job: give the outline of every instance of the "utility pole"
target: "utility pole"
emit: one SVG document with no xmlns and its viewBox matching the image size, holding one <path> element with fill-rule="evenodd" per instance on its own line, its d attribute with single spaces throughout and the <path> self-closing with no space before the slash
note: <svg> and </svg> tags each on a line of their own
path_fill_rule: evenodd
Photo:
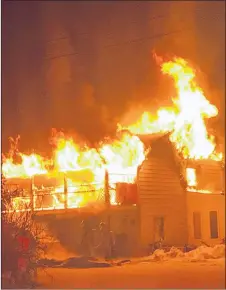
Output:
<svg viewBox="0 0 226 290">
<path fill-rule="evenodd" d="M 109 174 L 106 168 L 105 172 L 105 176 L 104 191 L 105 201 L 107 216 L 107 223 L 109 231 L 110 231 L 111 226 L 110 225 L 110 201 L 109 184 Z"/>
<path fill-rule="evenodd" d="M 67 209 L 68 207 L 68 191 L 67 180 L 66 173 L 64 173 L 64 208 Z"/>
<path fill-rule="evenodd" d="M 34 209 L 34 176 L 31 176 L 30 183 L 30 203 L 31 211 L 35 210 Z"/>
</svg>

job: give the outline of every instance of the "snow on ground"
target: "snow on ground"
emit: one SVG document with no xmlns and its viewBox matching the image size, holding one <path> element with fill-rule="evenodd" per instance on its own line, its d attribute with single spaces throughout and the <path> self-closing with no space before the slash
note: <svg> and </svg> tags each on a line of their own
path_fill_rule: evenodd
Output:
<svg viewBox="0 0 226 290">
<path fill-rule="evenodd" d="M 38 282 L 42 285 L 40 288 L 52 289 L 87 288 L 105 289 L 110 288 L 128 288 L 132 289 L 139 288 L 178 288 L 182 289 L 186 288 L 213 289 L 225 289 L 225 245 L 218 245 L 212 248 L 203 246 L 187 253 L 184 253 L 173 247 L 167 254 L 162 250 L 157 250 L 152 256 L 136 259 L 132 259 L 130 263 L 124 264 L 121 266 L 115 266 L 107 268 L 95 268 L 83 269 L 79 268 L 75 265 L 76 268 L 56 268 L 40 269 L 38 275 Z"/>
<path fill-rule="evenodd" d="M 193 250 L 186 253 L 185 253 L 178 249 L 174 247 L 171 248 L 168 252 L 164 252 L 164 250 L 160 249 L 155 251 L 153 255 L 143 258 L 137 260 L 140 261 L 150 262 L 157 261 L 164 261 L 173 260 L 177 261 L 198 262 L 202 262 L 215 259 L 225 259 L 225 245 L 221 244 L 222 245 L 216 245 L 213 247 L 201 246 Z"/>
<path fill-rule="evenodd" d="M 143 263 L 132 265 L 126 265 L 119 267 L 103 268 L 81 269 L 75 269 L 55 268 L 46 270 L 47 272 L 41 270 L 38 274 L 38 282 L 41 284 L 40 289 L 62 289 L 89 288 L 102 289 L 115 288 L 134 289 L 143 288 L 168 289 L 172 288 L 177 289 L 183 289 L 187 288 L 194 289 L 225 289 L 225 275 L 224 264 L 212 263 L 189 263 L 170 261 L 165 262 Z"/>
</svg>

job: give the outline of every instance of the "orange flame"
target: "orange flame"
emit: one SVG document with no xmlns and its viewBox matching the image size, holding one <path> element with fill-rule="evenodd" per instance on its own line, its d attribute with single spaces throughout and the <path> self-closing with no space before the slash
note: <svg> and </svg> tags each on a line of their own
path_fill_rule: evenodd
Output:
<svg viewBox="0 0 226 290">
<path fill-rule="evenodd" d="M 8 178 L 17 177 L 29 178 L 35 175 L 45 174 L 50 177 L 58 179 L 58 183 L 50 191 L 52 201 L 47 202 L 43 209 L 52 208 L 59 209 L 64 208 L 64 190 L 64 179 L 57 173 L 64 172 L 67 184 L 67 202 L 69 208 L 79 207 L 89 203 L 94 203 L 103 192 L 105 170 L 113 174 L 113 178 L 109 182 L 110 187 L 113 188 L 116 182 L 134 182 L 136 177 L 137 168 L 145 158 L 144 146 L 138 137 L 132 135 L 127 133 L 122 134 L 120 138 L 99 144 L 99 148 L 89 148 L 87 145 L 81 146 L 74 142 L 73 138 L 67 138 L 61 133 L 54 136 L 54 149 L 53 160 L 54 168 L 51 170 L 44 166 L 50 164 L 52 160 L 49 160 L 44 163 L 42 157 L 36 154 L 26 155 L 19 153 L 16 154 L 22 157 L 21 164 L 14 164 L 12 158 L 5 159 L 2 167 L 4 175 Z M 43 187 L 40 189 L 35 186 L 35 207 L 38 208 L 38 198 L 48 198 L 43 196 Z M 115 191 L 113 190 L 110 197 L 112 205 L 115 203 Z M 21 204 L 21 201 L 15 200 L 14 206 Z"/>
<path fill-rule="evenodd" d="M 196 171 L 194 168 L 186 168 L 186 174 L 188 186 L 192 188 L 192 187 L 196 187 L 197 184 Z"/>
<path fill-rule="evenodd" d="M 128 133 L 124 133 L 119 141 L 117 140 L 109 144 L 104 144 L 100 147 L 99 151 L 101 155 L 104 159 L 106 164 L 106 168 L 109 173 L 115 173 L 132 174 L 136 175 L 137 167 L 142 163 L 145 158 L 144 146 L 138 137 L 132 136 Z"/>
<path fill-rule="evenodd" d="M 222 153 L 216 154 L 215 149 L 214 136 L 209 136 L 205 124 L 204 119 L 213 117 L 218 114 L 218 109 L 207 100 L 201 88 L 195 83 L 195 72 L 183 58 L 175 58 L 171 61 L 165 62 L 161 62 L 161 69 L 162 73 L 170 76 L 173 78 L 177 92 L 177 98 L 174 99 L 174 108 L 168 109 L 160 109 L 157 113 L 156 119 L 147 112 L 143 113 L 140 120 L 139 120 L 134 124 L 127 126 L 118 125 L 119 130 L 125 129 L 135 134 L 148 134 L 166 132 L 171 132 L 170 138 L 177 148 L 182 154 L 184 158 L 199 159 L 205 159 L 209 158 L 217 160 L 222 160 Z"/>
<path fill-rule="evenodd" d="M 5 160 L 2 165 L 2 170 L 5 177 L 10 178 L 16 177 L 20 177 L 24 178 L 39 174 L 44 174 L 48 172 L 46 171 L 45 166 L 44 159 L 40 156 L 36 154 L 26 155 L 21 153 L 17 154 L 22 158 L 22 160 L 21 164 L 14 164 L 12 158 L 5 158 Z"/>
<path fill-rule="evenodd" d="M 118 123 L 118 131 L 121 131 L 121 137 L 114 140 L 110 140 L 101 143 L 95 148 L 91 148 L 84 144 L 82 145 L 70 138 L 65 137 L 63 133 L 53 130 L 52 139 L 52 145 L 54 145 L 53 156 L 50 160 L 46 160 L 37 154 L 26 155 L 19 152 L 17 148 L 19 137 L 15 140 L 11 139 L 11 150 L 9 156 L 3 160 L 2 171 L 6 178 L 20 177 L 24 178 L 28 178 L 36 175 L 45 174 L 49 176 L 54 173 L 63 172 L 67 181 L 68 187 L 68 207 L 79 207 L 89 202 L 93 203 L 97 198 L 97 196 L 103 187 L 105 169 L 111 174 L 110 187 L 113 188 L 116 182 L 129 182 L 133 183 L 135 180 L 138 166 L 142 163 L 145 158 L 145 153 L 144 146 L 138 137 L 131 134 L 146 134 L 170 132 L 170 139 L 180 153 L 181 152 L 184 158 L 199 159 L 205 159 L 209 158 L 219 160 L 222 158 L 222 154 L 216 154 L 214 137 L 208 135 L 204 120 L 218 115 L 218 109 L 207 100 L 202 90 L 195 81 L 195 73 L 194 69 L 190 67 L 186 61 L 180 58 L 175 58 L 171 61 L 165 62 L 155 54 L 155 59 L 161 67 L 162 73 L 173 78 L 177 92 L 177 97 L 173 99 L 174 105 L 172 108 L 162 108 L 158 110 L 156 116 L 152 116 L 148 111 L 144 112 L 138 121 L 128 126 L 123 126 Z M 58 181 L 58 185 L 49 191 L 54 192 L 52 205 L 47 205 L 47 208 L 64 208 L 64 181 Z M 196 182 L 194 172 L 188 169 L 187 172 L 187 179 L 192 189 Z M 15 163 L 13 157 L 15 154 L 20 157 L 21 163 Z M 115 204 L 115 192 L 111 190 L 111 202 Z M 38 200 L 39 189 L 35 189 L 36 194 L 35 205 Z M 49 168 L 49 164 L 53 165 L 52 171 Z M 15 200 L 13 204 L 17 205 L 19 201 Z M 127 133 L 122 131 L 127 129 Z"/>
</svg>

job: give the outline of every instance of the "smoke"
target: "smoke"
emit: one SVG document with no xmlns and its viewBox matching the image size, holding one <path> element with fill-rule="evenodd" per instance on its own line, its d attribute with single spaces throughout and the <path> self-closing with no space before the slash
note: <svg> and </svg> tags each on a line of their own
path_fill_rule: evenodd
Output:
<svg viewBox="0 0 226 290">
<path fill-rule="evenodd" d="M 197 64 L 207 75 L 207 81 L 210 85 L 210 96 L 214 90 L 213 98 L 223 107 L 225 70 L 224 66 L 225 36 L 224 16 L 225 2 L 185 1 L 178 1 L 160 2 L 99 2 L 94 5 L 84 2 L 36 2 L 26 5 L 12 3 L 3 5 L 14 7 L 14 13 L 8 11 L 4 21 L 4 54 L 3 59 L 7 59 L 3 73 L 3 111 L 3 122 L 4 140 L 8 136 L 20 134 L 26 146 L 33 147 L 39 145 L 45 150 L 46 139 L 52 127 L 78 132 L 84 138 L 92 142 L 97 142 L 106 135 L 113 135 L 117 124 L 120 120 L 132 107 L 137 108 L 139 104 L 145 110 L 151 106 L 151 112 L 168 102 L 174 94 L 170 80 L 162 77 L 159 69 L 150 52 L 154 49 L 159 56 L 176 55 L 187 59 Z M 181 31 L 173 35 L 172 31 Z M 34 25 L 30 26 L 31 18 Z"/>
</svg>

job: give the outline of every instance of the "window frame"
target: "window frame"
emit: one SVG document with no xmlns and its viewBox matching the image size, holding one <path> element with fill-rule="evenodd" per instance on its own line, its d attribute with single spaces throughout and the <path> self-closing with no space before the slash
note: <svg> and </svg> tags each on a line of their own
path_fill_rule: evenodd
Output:
<svg viewBox="0 0 226 290">
<path fill-rule="evenodd" d="M 193 235 L 194 239 L 199 240 L 203 239 L 202 238 L 202 216 L 201 211 L 194 211 L 192 217 L 193 231 Z M 199 214 L 200 220 L 200 225 L 199 223 L 200 229 L 200 235 L 198 238 L 195 233 L 196 233 L 195 227 L 194 216 L 195 214 Z"/>
<path fill-rule="evenodd" d="M 160 238 L 164 240 L 165 240 L 166 234 L 165 230 L 166 228 L 166 218 L 163 214 L 163 216 L 157 215 L 159 216 L 153 216 L 153 230 L 154 232 L 153 232 L 155 236 L 155 224 L 156 225 L 155 221 L 158 220 L 162 219 L 163 221 L 163 237 Z"/>
<path fill-rule="evenodd" d="M 219 239 L 219 217 L 218 219 L 219 214 L 217 210 L 210 210 L 209 213 L 209 227 L 210 239 L 214 240 L 215 239 Z M 212 212 L 216 213 L 216 225 L 217 235 L 216 237 L 212 237 L 211 226 L 211 214 Z"/>
</svg>

